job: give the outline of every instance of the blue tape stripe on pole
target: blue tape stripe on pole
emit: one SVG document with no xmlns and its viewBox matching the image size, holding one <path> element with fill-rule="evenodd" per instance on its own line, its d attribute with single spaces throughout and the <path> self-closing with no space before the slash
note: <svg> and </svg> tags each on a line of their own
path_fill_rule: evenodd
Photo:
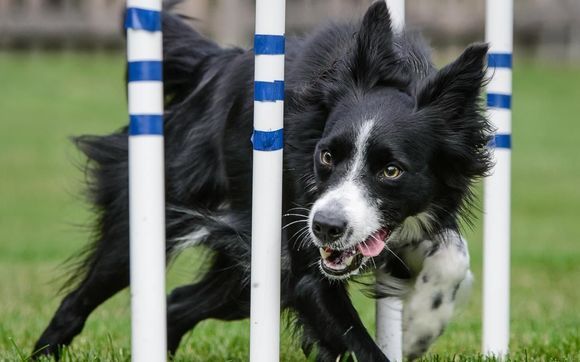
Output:
<svg viewBox="0 0 580 362">
<path fill-rule="evenodd" d="M 511 149 L 511 134 L 496 134 L 493 140 L 491 140 L 490 145 L 492 147 L 498 148 Z"/>
<path fill-rule="evenodd" d="M 135 61 L 128 63 L 128 82 L 141 81 L 162 81 L 162 61 Z"/>
<path fill-rule="evenodd" d="M 161 31 L 161 14 L 159 11 L 143 9 L 139 8 L 129 8 L 126 10 L 125 25 L 125 29 L 138 29 L 150 31 L 154 32 L 157 31 Z"/>
<path fill-rule="evenodd" d="M 273 131 L 262 131 L 254 130 L 252 137 L 252 141 L 254 150 L 263 151 L 271 151 L 282 150 L 284 141 L 283 134 L 283 129 Z"/>
<path fill-rule="evenodd" d="M 129 135 L 133 136 L 142 135 L 163 135 L 163 116 L 159 115 L 130 115 Z"/>
<path fill-rule="evenodd" d="M 285 48 L 285 37 L 281 35 L 271 35 L 255 34 L 254 43 L 254 51 L 256 55 L 279 55 L 284 54 Z"/>
<path fill-rule="evenodd" d="M 510 53 L 490 53 L 488 56 L 488 66 L 491 68 L 507 68 L 511 69 L 512 67 L 512 54 Z"/>
<path fill-rule="evenodd" d="M 284 81 L 275 80 L 277 81 L 271 82 L 255 81 L 254 88 L 254 101 L 267 101 L 271 102 L 284 100 Z"/>
<path fill-rule="evenodd" d="M 511 95 L 492 93 L 488 93 L 487 96 L 487 106 L 493 108 L 511 109 Z"/>
</svg>

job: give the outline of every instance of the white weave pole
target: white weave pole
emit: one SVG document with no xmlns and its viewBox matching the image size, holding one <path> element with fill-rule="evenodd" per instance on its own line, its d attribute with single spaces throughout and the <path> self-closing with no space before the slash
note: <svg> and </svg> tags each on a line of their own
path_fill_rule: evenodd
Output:
<svg viewBox="0 0 580 362">
<path fill-rule="evenodd" d="M 403 303 L 401 299 L 396 297 L 390 297 L 388 298 L 378 299 L 376 303 L 376 343 L 390 361 L 402 361 L 403 357 L 402 344 L 403 340 L 402 329 L 402 323 Z M 377 273 L 376 277 L 379 284 L 382 274 Z"/>
<path fill-rule="evenodd" d="M 404 28 L 405 22 L 405 0 L 385 0 L 387 4 L 389 11 L 391 17 L 392 27 L 394 31 L 400 31 Z"/>
<path fill-rule="evenodd" d="M 513 16 L 513 0 L 487 0 L 486 13 L 486 40 L 491 44 L 488 59 L 489 75 L 493 76 L 487 88 L 487 105 L 490 119 L 497 131 L 494 141 L 495 166 L 492 175 L 485 180 L 484 217 L 483 322 L 483 354 L 501 356 L 508 352 L 509 335 L 510 241 L 510 176 L 511 154 L 511 104 L 512 82 Z"/>
<path fill-rule="evenodd" d="M 129 134 L 129 195 L 130 217 L 130 278 L 132 325 L 132 361 L 158 362 L 166 360 L 166 305 L 165 282 L 165 215 L 163 109 L 161 5 L 161 0 L 128 0 L 125 26 L 127 30 L 128 84 L 128 104 L 130 117 Z"/>
<path fill-rule="evenodd" d="M 402 323 L 403 303 L 399 298 L 393 297 L 376 300 L 376 312 L 375 316 L 376 326 L 376 341 L 378 346 L 391 361 L 402 361 L 403 357 L 402 344 L 403 344 Z M 393 31 L 398 32 L 403 30 L 405 22 L 405 0 L 386 0 L 387 5 L 391 16 Z M 377 283 L 380 283 L 381 277 L 381 273 L 376 273 Z"/>
<path fill-rule="evenodd" d="M 281 225 L 282 201 L 282 182 L 284 91 L 285 5 L 285 0 L 256 0 L 256 21 L 254 47 L 255 57 L 254 109 L 253 158 L 252 235 L 251 274 L 250 354 L 250 362 L 279 361 L 280 330 Z"/>
</svg>

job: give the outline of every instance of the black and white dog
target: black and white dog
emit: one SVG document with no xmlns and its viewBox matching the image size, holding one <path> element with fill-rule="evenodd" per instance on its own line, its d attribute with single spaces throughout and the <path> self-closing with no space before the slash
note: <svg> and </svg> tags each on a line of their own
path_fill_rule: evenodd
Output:
<svg viewBox="0 0 580 362">
<path fill-rule="evenodd" d="M 333 361 L 350 350 L 360 361 L 387 361 L 365 328 L 348 298 L 347 278 L 373 269 L 382 275 L 374 291 L 375 296 L 399 295 L 404 301 L 404 354 L 410 358 L 421 356 L 445 328 L 452 314 L 457 295 L 467 288 L 470 278 L 468 248 L 458 232 L 458 220 L 470 204 L 472 183 L 490 169 L 490 157 L 486 147 L 491 129 L 480 108 L 479 95 L 484 80 L 486 44 L 471 45 L 452 63 L 437 71 L 430 61 L 428 49 L 417 36 L 392 33 L 389 14 L 383 0 L 372 5 L 359 24 L 333 24 L 304 37 L 288 39 L 286 46 L 284 221 L 282 267 L 282 304 L 295 313 L 303 332 L 303 349 L 308 353 L 315 346 L 320 361 Z M 197 33 L 177 16 L 163 14 L 166 110 L 165 122 L 166 151 L 167 257 L 171 258 L 185 248 L 201 245 L 214 251 L 207 270 L 200 282 L 175 289 L 168 298 L 168 351 L 174 354 L 183 335 L 204 319 L 238 320 L 248 317 L 250 253 L 253 86 L 253 52 L 235 48 L 224 49 Z M 71 282 L 76 282 L 34 348 L 41 353 L 57 355 L 59 346 L 70 344 L 94 309 L 129 284 L 128 211 L 128 141 L 127 128 L 106 136 L 81 136 L 75 141 L 89 159 L 91 201 L 97 211 L 95 239 Z"/>
</svg>

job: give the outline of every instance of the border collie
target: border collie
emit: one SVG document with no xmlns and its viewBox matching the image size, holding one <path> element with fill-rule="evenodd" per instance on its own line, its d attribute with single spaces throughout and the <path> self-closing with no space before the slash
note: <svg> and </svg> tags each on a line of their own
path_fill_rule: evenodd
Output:
<svg viewBox="0 0 580 362">
<path fill-rule="evenodd" d="M 398 296 L 404 300 L 403 326 L 404 354 L 411 359 L 421 356 L 443 331 L 451 317 L 457 296 L 467 289 L 471 278 L 466 242 L 459 235 L 459 221 L 470 205 L 473 182 L 487 173 L 491 165 L 488 143 L 491 128 L 482 111 L 479 96 L 484 80 L 487 44 L 470 45 L 455 61 L 439 70 L 432 65 L 428 48 L 417 35 L 392 32 L 389 13 L 383 0 L 373 4 L 358 24 L 332 24 L 303 37 L 286 40 L 285 130 L 283 206 L 282 307 L 293 311 L 302 330 L 302 347 L 308 355 L 315 347 L 319 361 L 332 361 L 350 352 L 360 361 L 388 361 L 360 320 L 346 290 L 349 277 L 375 271 L 379 281 L 371 290 L 374 297 Z M 177 288 L 168 297 L 168 349 L 174 354 L 183 335 L 205 319 L 236 320 L 249 317 L 250 273 L 253 90 L 254 56 L 252 50 L 220 47 L 188 26 L 180 16 L 163 14 L 166 110 L 165 123 L 167 259 L 175 257 L 182 249 L 199 245 L 214 251 L 201 281 Z M 72 287 L 34 348 L 37 353 L 57 355 L 59 347 L 71 343 L 95 308 L 129 284 L 128 139 L 126 128 L 106 136 L 80 136 L 75 143 L 87 155 L 90 175 L 89 191 L 96 213 L 94 239 L 68 285 Z"/>
</svg>

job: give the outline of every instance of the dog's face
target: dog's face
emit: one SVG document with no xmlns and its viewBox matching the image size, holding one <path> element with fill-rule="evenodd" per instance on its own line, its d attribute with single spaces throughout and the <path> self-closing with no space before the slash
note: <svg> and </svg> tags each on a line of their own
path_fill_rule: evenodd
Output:
<svg viewBox="0 0 580 362">
<path fill-rule="evenodd" d="M 410 215 L 414 215 L 426 209 L 433 193 L 433 176 L 428 166 L 432 146 L 427 125 L 411 121 L 414 101 L 409 95 L 394 89 L 385 88 L 370 92 L 357 100 L 352 99 L 342 104 L 329 117 L 323 137 L 318 143 L 314 156 L 314 172 L 320 196 L 314 203 L 309 216 L 309 223 L 312 239 L 321 252 L 321 267 L 324 273 L 335 278 L 346 277 L 360 268 L 369 258 L 377 256 L 385 247 L 385 243 L 393 231 Z"/>
<path fill-rule="evenodd" d="M 357 273 L 361 267 L 380 254 L 394 240 L 405 240 L 421 238 L 455 221 L 466 199 L 473 179 L 483 175 L 489 169 L 489 158 L 485 149 L 489 127 L 478 106 L 478 95 L 482 85 L 486 45 L 478 45 L 468 48 L 455 62 L 423 79 L 389 83 L 386 79 L 396 79 L 397 68 L 388 69 L 372 63 L 392 60 L 393 54 L 376 52 L 373 47 L 390 47 L 385 41 L 390 35 L 388 14 L 384 6 L 376 3 L 365 16 L 358 37 L 357 51 L 372 53 L 354 55 L 359 58 L 348 67 L 350 76 L 359 77 L 351 82 L 351 89 L 328 87 L 333 93 L 327 102 L 328 112 L 321 138 L 317 143 L 311 160 L 316 192 L 309 214 L 308 225 L 312 243 L 321 250 L 320 268 L 327 277 L 340 280 Z M 365 72 L 373 72 L 371 76 L 365 78 Z"/>
</svg>

